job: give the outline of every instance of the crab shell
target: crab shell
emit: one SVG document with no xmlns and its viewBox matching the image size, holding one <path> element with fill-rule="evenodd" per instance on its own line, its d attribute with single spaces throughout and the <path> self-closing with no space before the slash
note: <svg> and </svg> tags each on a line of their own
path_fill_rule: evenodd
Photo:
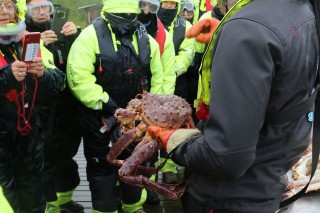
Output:
<svg viewBox="0 0 320 213">
<path fill-rule="evenodd" d="M 154 95 L 146 92 L 142 94 L 140 106 L 142 110 L 141 118 L 144 123 L 148 126 L 153 125 L 168 129 L 177 129 L 182 127 L 188 120 L 191 116 L 192 110 L 188 102 L 182 98 L 175 95 Z"/>
</svg>

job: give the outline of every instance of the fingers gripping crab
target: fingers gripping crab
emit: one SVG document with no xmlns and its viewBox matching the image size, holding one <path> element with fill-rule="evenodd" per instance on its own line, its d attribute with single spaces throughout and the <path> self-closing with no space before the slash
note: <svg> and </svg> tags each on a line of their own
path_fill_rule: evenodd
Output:
<svg viewBox="0 0 320 213">
<path fill-rule="evenodd" d="M 186 189 L 186 184 L 164 184 L 152 181 L 147 177 L 140 175 L 136 176 L 138 171 L 148 171 L 151 173 L 156 173 L 155 169 L 139 166 L 162 147 L 162 143 L 155 138 L 152 138 L 146 131 L 147 127 L 151 125 L 161 127 L 167 129 L 194 128 L 194 124 L 191 115 L 192 111 L 190 105 L 183 99 L 174 95 L 155 95 L 145 92 L 129 102 L 128 106 L 125 109 L 121 108 L 115 112 L 115 116 L 121 124 L 123 134 L 114 145 L 109 152 L 107 156 L 107 161 L 115 165 L 122 166 L 119 170 L 119 178 L 126 183 L 146 188 L 157 193 L 165 196 L 171 199 L 179 199 L 184 193 Z M 131 156 L 125 160 L 118 160 L 115 158 L 134 141 L 141 141 L 134 150 Z M 134 124 L 140 122 L 137 126 Z"/>
</svg>

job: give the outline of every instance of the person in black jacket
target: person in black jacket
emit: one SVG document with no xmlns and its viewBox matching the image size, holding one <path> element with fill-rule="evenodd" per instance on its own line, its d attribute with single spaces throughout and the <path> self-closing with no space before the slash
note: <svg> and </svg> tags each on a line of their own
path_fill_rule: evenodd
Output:
<svg viewBox="0 0 320 213">
<path fill-rule="evenodd" d="M 174 132 L 155 127 L 148 127 L 148 133 L 159 138 L 163 141 L 168 153 L 173 151 L 173 159 L 177 164 L 185 166 L 190 170 L 189 188 L 182 200 L 184 212 L 216 212 L 271 213 L 277 210 L 286 186 L 284 178 L 287 172 L 299 159 L 309 145 L 312 120 L 309 115 L 312 109 L 296 120 L 291 118 L 277 124 L 272 121 L 271 113 L 276 113 L 279 118 L 284 112 L 309 99 L 314 89 L 317 69 L 318 48 L 315 15 L 310 0 L 244 0 L 238 2 L 227 14 L 217 31 L 213 34 L 213 38 L 209 45 L 204 57 L 202 69 L 211 69 L 210 88 L 210 100 L 209 104 L 210 116 L 205 124 L 203 133 L 196 129 L 181 129 Z"/>
<path fill-rule="evenodd" d="M 32 61 L 27 63 L 22 61 L 22 48 L 27 31 L 25 31 L 25 24 L 20 17 L 24 15 L 23 11 L 16 1 L 0 1 L 0 112 L 0 184 L 3 190 L 4 195 L 9 202 L 15 213 L 29 212 L 35 213 L 44 212 L 45 208 L 45 199 L 43 195 L 43 142 L 40 137 L 45 127 L 39 118 L 39 110 L 40 104 L 47 101 L 52 98 L 64 88 L 65 78 L 65 74 L 52 64 L 52 55 L 44 46 L 40 44 L 40 54 L 34 56 Z M 2 205 L 0 211 L 3 212 Z"/>
<path fill-rule="evenodd" d="M 83 206 L 73 201 L 72 198 L 73 192 L 79 184 L 80 180 L 77 163 L 73 158 L 77 153 L 81 140 L 81 131 L 79 131 L 78 110 L 79 105 L 77 100 L 71 94 L 67 86 L 64 91 L 57 97 L 41 108 L 41 116 L 46 122 L 46 128 L 43 139 L 45 142 L 45 191 L 47 202 L 47 212 L 53 212 L 57 211 L 64 212 L 84 212 Z M 33 32 L 41 32 L 41 37 L 45 45 L 54 56 L 54 62 L 57 67 L 66 73 L 67 57 L 72 44 L 79 34 L 81 30 L 72 22 L 65 23 L 61 30 L 63 36 L 62 40 L 58 40 L 56 33 L 51 29 L 52 21 L 52 15 L 55 9 L 51 1 L 43 0 L 27 0 L 28 13 L 26 15 L 26 20 L 27 30 Z"/>
</svg>

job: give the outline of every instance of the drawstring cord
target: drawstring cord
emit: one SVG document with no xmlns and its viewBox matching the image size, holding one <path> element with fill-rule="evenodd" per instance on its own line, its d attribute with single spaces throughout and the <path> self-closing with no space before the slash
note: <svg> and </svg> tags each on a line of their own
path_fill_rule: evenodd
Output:
<svg viewBox="0 0 320 213">
<path fill-rule="evenodd" d="M 25 93 L 26 91 L 24 81 L 21 81 L 21 90 L 19 94 L 18 95 L 17 89 L 11 89 L 7 94 L 6 92 L 5 96 L 10 102 L 14 102 L 16 104 L 17 108 L 17 129 L 21 134 L 22 136 L 26 136 L 31 132 L 32 128 L 30 124 L 30 120 L 33 110 L 36 98 L 36 96 L 38 88 L 38 81 L 37 77 L 33 74 L 31 79 L 35 80 L 35 88 L 34 86 L 33 96 L 29 112 L 26 118 L 25 105 Z M 16 55 L 10 47 L 9 49 L 16 61 L 17 60 L 18 60 Z"/>
<path fill-rule="evenodd" d="M 25 136 L 29 134 L 32 129 L 32 128 L 29 121 L 30 121 L 31 115 L 33 110 L 36 97 L 37 90 L 38 86 L 38 80 L 33 74 L 32 77 L 35 81 L 35 84 L 33 96 L 29 112 L 27 118 L 26 116 L 25 109 L 24 105 L 25 105 L 24 99 L 26 90 L 25 89 L 24 83 L 23 81 L 21 82 L 22 86 L 22 89 L 20 93 L 17 97 L 16 102 L 15 100 L 17 107 L 18 111 L 17 130 L 22 134 L 20 135 Z M 21 104 L 20 106 L 19 99 L 19 95 L 21 98 Z"/>
</svg>

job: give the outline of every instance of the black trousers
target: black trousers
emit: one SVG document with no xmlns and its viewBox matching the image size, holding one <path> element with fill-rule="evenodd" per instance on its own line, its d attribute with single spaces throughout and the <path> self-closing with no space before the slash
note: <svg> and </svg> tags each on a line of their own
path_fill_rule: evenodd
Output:
<svg viewBox="0 0 320 213">
<path fill-rule="evenodd" d="M 81 134 L 78 111 L 79 111 L 79 105 L 73 97 L 67 96 L 62 96 L 48 107 L 42 107 L 40 112 L 43 123 L 46 122 L 46 127 L 43 138 L 45 143 L 45 160 L 44 172 L 45 176 L 45 192 L 47 201 L 50 202 L 57 200 L 56 192 L 65 192 L 73 190 L 79 185 L 80 181 L 77 162 L 72 158 L 77 154 L 79 146 L 81 142 Z"/>
<path fill-rule="evenodd" d="M 4 195 L 13 209 L 15 213 L 43 213 L 46 205 L 43 190 L 43 143 L 38 140 L 38 135 L 33 133 L 38 132 L 37 127 L 33 127 L 33 131 L 27 136 L 23 138 L 18 132 L 7 132 L 0 129 L 0 183 L 3 189 Z M 1 213 L 1 206 L 0 211 Z"/>
<path fill-rule="evenodd" d="M 118 168 L 106 162 L 106 156 L 110 149 L 109 147 L 110 137 L 109 133 L 101 133 L 100 129 L 103 125 L 101 118 L 102 115 L 98 112 L 94 112 L 90 110 L 82 109 L 80 115 L 81 130 L 83 134 L 84 152 L 87 162 L 87 178 L 89 182 L 89 187 L 91 192 L 93 209 L 102 212 L 109 212 L 116 211 L 118 207 L 117 199 L 119 195 L 117 191 L 116 183 L 119 179 L 118 174 Z M 120 181 L 120 193 L 123 204 L 133 204 L 140 201 L 142 188 L 129 185 Z"/>
</svg>

